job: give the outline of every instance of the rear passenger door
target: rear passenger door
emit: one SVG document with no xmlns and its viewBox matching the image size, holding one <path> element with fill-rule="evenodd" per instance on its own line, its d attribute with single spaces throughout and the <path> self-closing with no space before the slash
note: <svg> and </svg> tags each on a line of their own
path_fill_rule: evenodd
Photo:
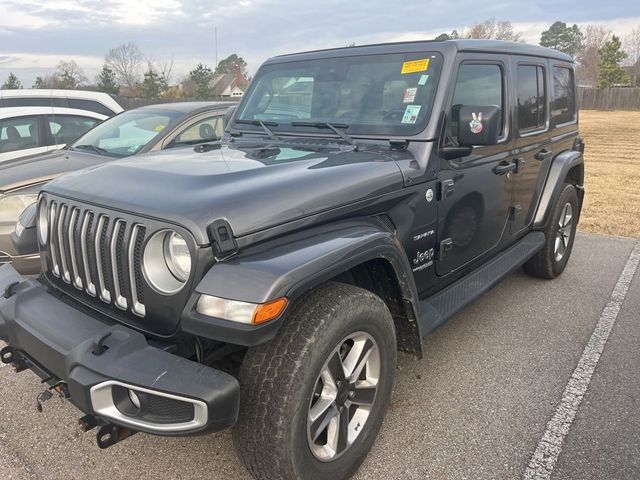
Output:
<svg viewBox="0 0 640 480">
<path fill-rule="evenodd" d="M 515 154 L 519 167 L 513 174 L 513 214 L 510 229 L 512 235 L 517 235 L 531 225 L 551 161 L 554 154 L 551 144 L 549 116 L 549 65 L 546 59 L 531 57 L 516 56 L 512 58 L 515 83 L 513 103 L 514 107 Z"/>
</svg>

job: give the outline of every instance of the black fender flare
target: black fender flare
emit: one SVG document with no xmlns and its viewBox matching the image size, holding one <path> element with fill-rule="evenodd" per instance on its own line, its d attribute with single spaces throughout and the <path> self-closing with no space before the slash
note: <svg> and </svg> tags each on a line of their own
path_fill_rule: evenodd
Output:
<svg viewBox="0 0 640 480">
<path fill-rule="evenodd" d="M 250 326 L 217 319 L 203 319 L 201 315 L 194 314 L 193 309 L 199 295 L 204 294 L 232 300 L 254 303 L 264 303 L 282 297 L 288 297 L 290 304 L 307 291 L 324 282 L 361 264 L 374 259 L 386 259 L 393 268 L 405 304 L 412 306 L 414 316 L 418 318 L 418 296 L 409 261 L 396 235 L 374 219 L 368 217 L 341 221 L 304 230 L 255 245 L 236 255 L 213 265 L 197 286 L 182 319 L 182 331 L 222 341 L 250 346 L 269 340 L 275 335 L 286 312 L 278 319 L 261 326 Z M 205 333 L 203 322 L 211 326 Z"/>
<path fill-rule="evenodd" d="M 559 154 L 554 158 L 550 167 L 534 218 L 533 229 L 541 230 L 545 228 L 549 220 L 550 213 L 558 198 L 562 190 L 564 182 L 570 170 L 577 166 L 584 166 L 584 160 L 583 155 L 580 151 L 572 150 L 568 150 Z M 577 183 L 580 206 L 582 205 L 584 178 L 584 170 L 581 168 Z"/>
</svg>

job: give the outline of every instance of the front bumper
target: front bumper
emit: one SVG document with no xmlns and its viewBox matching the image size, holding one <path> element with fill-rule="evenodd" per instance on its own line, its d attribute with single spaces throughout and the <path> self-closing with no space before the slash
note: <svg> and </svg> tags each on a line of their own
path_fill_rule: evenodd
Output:
<svg viewBox="0 0 640 480">
<path fill-rule="evenodd" d="M 2 361 L 35 371 L 49 386 L 63 385 L 70 401 L 84 413 L 95 416 L 100 421 L 135 430 L 160 435 L 183 435 L 217 431 L 230 427 L 236 422 L 239 408 L 239 383 L 231 375 L 170 353 L 164 347 L 151 345 L 144 335 L 132 329 L 96 318 L 52 295 L 37 280 L 22 278 L 11 265 L 0 266 L 0 338 L 9 345 L 3 352 Z M 136 402 L 131 401 L 130 390 L 134 390 Z"/>
</svg>

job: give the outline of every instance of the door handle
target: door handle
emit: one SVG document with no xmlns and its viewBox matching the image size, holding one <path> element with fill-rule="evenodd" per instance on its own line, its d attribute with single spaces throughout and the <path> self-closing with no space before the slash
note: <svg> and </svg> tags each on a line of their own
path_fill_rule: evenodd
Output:
<svg viewBox="0 0 640 480">
<path fill-rule="evenodd" d="M 507 162 L 505 161 L 496 166 L 492 169 L 493 173 L 499 175 L 503 175 L 511 171 L 516 171 L 518 168 L 518 164 L 515 162 Z"/>
<path fill-rule="evenodd" d="M 543 161 L 547 160 L 552 157 L 553 152 L 546 149 L 543 149 L 534 155 L 535 160 Z"/>
</svg>

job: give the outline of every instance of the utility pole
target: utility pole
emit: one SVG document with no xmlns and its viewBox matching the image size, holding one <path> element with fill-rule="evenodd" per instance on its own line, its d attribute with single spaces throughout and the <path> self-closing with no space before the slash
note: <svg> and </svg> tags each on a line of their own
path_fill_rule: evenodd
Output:
<svg viewBox="0 0 640 480">
<path fill-rule="evenodd" d="M 218 51 L 217 32 L 217 26 L 215 26 L 214 29 L 214 42 L 215 58 L 214 73 L 217 68 L 218 64 Z"/>
</svg>

